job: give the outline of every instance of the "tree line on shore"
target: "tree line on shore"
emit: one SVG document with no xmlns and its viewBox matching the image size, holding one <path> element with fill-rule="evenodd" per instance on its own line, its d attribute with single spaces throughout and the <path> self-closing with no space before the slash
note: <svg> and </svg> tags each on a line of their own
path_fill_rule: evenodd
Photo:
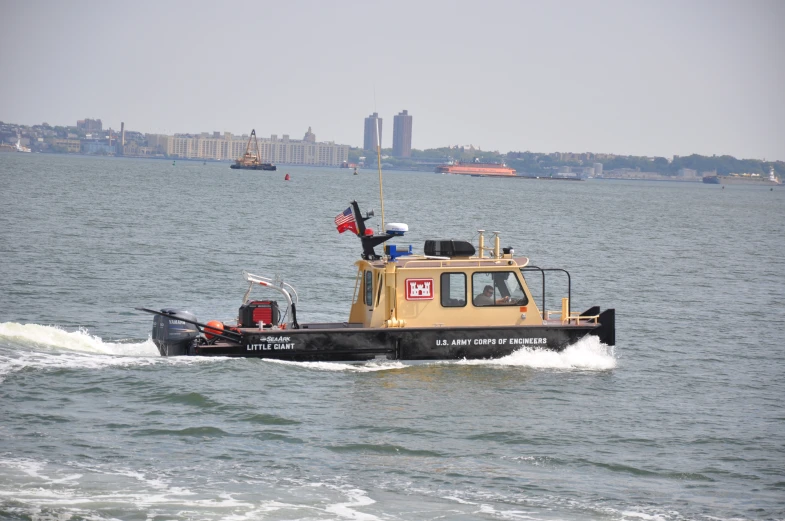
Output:
<svg viewBox="0 0 785 521">
<path fill-rule="evenodd" d="M 729 155 L 715 156 L 704 156 L 697 154 L 686 156 L 675 156 L 670 160 L 664 157 L 625 156 L 606 154 L 601 155 L 589 153 L 574 154 L 523 152 L 510 152 L 506 154 L 462 147 L 445 147 L 434 149 L 418 150 L 412 149 L 412 155 L 408 158 L 393 157 L 391 149 L 382 149 L 383 162 L 397 168 L 417 170 L 426 170 L 429 166 L 450 161 L 472 162 L 476 159 L 482 162 L 495 163 L 505 163 L 520 173 L 544 174 L 566 167 L 590 167 L 597 163 L 602 163 L 604 171 L 624 168 L 644 172 L 650 172 L 675 177 L 682 168 L 694 170 L 700 175 L 707 171 L 721 175 L 733 173 L 744 173 L 768 175 L 770 168 L 774 168 L 775 174 L 781 179 L 785 179 L 785 162 L 753 159 L 738 159 Z M 377 151 L 351 147 L 349 154 L 349 162 L 358 163 L 361 157 L 365 157 L 366 166 L 376 165 L 377 159 Z"/>
</svg>

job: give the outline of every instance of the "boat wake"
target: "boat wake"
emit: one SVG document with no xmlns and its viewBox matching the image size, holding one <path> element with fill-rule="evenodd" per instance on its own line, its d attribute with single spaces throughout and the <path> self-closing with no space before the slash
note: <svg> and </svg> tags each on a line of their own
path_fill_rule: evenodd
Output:
<svg viewBox="0 0 785 521">
<path fill-rule="evenodd" d="M 84 329 L 69 332 L 59 327 L 34 324 L 0 323 L 0 341 L 6 341 L 29 346 L 96 354 L 123 356 L 159 356 L 158 350 L 150 339 L 144 342 L 105 342 L 99 337 L 91 335 Z"/>
<path fill-rule="evenodd" d="M 362 373 L 384 371 L 401 369 L 407 367 L 407 364 L 400 361 L 386 360 L 359 363 L 345 362 L 301 362 L 269 359 L 265 359 L 265 363 L 270 363 L 302 367 L 319 371 L 341 371 Z"/>
<path fill-rule="evenodd" d="M 161 357 L 155 345 L 149 337 L 146 341 L 108 342 L 83 330 L 67 331 L 59 327 L 34 324 L 0 323 L 0 384 L 10 374 L 31 370 L 36 371 L 45 371 L 67 369 L 99 369 L 111 367 L 143 367 L 160 364 L 171 365 L 188 365 L 221 362 L 229 359 L 221 357 L 212 358 L 206 357 Z"/>
<path fill-rule="evenodd" d="M 614 347 L 603 344 L 597 336 L 588 335 L 560 352 L 542 349 L 523 348 L 503 358 L 490 360 L 462 360 L 454 363 L 464 365 L 507 366 L 517 366 L 541 369 L 584 370 L 609 370 L 617 368 L 617 361 Z"/>
<path fill-rule="evenodd" d="M 603 371 L 617 368 L 614 346 L 606 346 L 595 335 L 589 335 L 560 352 L 542 349 L 523 348 L 507 356 L 497 359 L 465 360 L 446 360 L 423 362 L 377 360 L 363 363 L 335 362 L 300 362 L 266 359 L 264 362 L 302 367 L 319 371 L 372 372 L 391 370 L 399 370 L 410 366 L 433 365 L 466 365 L 490 367 L 525 367 L 539 369 L 578 370 Z"/>
</svg>

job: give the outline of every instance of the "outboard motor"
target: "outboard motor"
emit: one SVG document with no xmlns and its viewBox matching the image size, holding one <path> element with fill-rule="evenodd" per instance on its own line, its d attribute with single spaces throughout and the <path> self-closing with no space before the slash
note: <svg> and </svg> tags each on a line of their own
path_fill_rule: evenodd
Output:
<svg viewBox="0 0 785 521">
<path fill-rule="evenodd" d="M 191 312 L 171 309 L 162 309 L 161 313 L 165 315 L 155 315 L 152 333 L 152 340 L 159 350 L 161 356 L 179 356 L 193 354 L 200 333 L 196 325 L 189 322 L 196 322 L 196 318 Z"/>
</svg>

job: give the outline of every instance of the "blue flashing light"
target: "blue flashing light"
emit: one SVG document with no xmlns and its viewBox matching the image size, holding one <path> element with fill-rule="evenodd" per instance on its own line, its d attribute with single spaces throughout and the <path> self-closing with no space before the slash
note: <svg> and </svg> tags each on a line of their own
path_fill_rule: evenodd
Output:
<svg viewBox="0 0 785 521">
<path fill-rule="evenodd" d="M 412 255 L 413 251 L 412 249 L 412 245 L 408 245 L 408 250 L 398 250 L 397 245 L 385 245 L 386 254 L 389 256 L 391 261 L 395 261 L 399 257 L 403 256 Z"/>
</svg>

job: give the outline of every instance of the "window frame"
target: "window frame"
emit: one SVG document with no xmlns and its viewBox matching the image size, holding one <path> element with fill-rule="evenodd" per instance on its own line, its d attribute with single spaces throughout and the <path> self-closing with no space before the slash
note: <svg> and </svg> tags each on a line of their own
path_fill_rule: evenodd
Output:
<svg viewBox="0 0 785 521">
<path fill-rule="evenodd" d="M 466 307 L 468 303 L 467 294 L 467 277 L 465 272 L 454 271 L 456 272 L 445 272 L 440 275 L 440 303 L 443 308 L 461 308 Z M 445 294 L 445 287 L 452 287 L 452 282 L 448 285 L 444 285 L 444 277 L 447 276 L 448 278 L 453 275 L 458 275 L 462 276 L 463 284 L 463 304 L 445 304 L 445 296 L 447 301 L 451 300 L 449 293 Z"/>
</svg>

